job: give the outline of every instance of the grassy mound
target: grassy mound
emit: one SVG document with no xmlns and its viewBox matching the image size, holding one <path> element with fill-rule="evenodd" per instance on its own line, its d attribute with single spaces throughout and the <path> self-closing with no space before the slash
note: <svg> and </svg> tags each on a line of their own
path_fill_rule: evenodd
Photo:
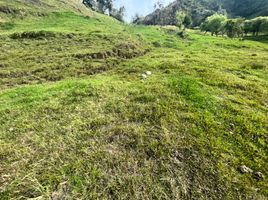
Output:
<svg viewBox="0 0 268 200">
<path fill-rule="evenodd" d="M 18 33 L 14 33 L 10 35 L 10 38 L 15 39 L 46 39 L 51 37 L 55 37 L 55 35 L 53 32 L 43 31 L 33 32 L 35 31 L 31 32 L 26 32 Z"/>
</svg>

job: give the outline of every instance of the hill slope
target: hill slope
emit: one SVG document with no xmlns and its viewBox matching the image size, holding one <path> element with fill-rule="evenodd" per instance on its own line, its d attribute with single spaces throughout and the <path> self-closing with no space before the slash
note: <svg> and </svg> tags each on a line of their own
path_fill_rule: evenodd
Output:
<svg viewBox="0 0 268 200">
<path fill-rule="evenodd" d="M 268 16 L 268 2 L 265 0 L 249 0 L 245 1 L 237 0 L 221 0 L 221 2 L 231 16 L 236 17 L 234 16 L 239 16 L 247 18 L 253 18 L 259 16 Z"/>
<path fill-rule="evenodd" d="M 201 21 L 205 19 L 208 15 L 209 16 L 216 12 L 215 11 L 208 9 L 200 4 L 200 3 L 196 1 L 180 0 L 179 1 L 175 1 L 166 7 L 162 9 L 158 9 L 152 13 L 146 16 L 145 18 L 138 22 L 138 23 L 148 25 L 176 25 L 176 12 L 182 10 L 186 11 L 194 15 L 192 16 L 194 25 L 195 26 L 201 23 Z"/>
<path fill-rule="evenodd" d="M 158 9 L 144 18 L 138 22 L 142 24 L 153 25 L 176 25 L 176 12 L 181 10 L 186 11 L 192 16 L 193 22 L 193 26 L 198 26 L 202 22 L 203 22 L 205 18 L 215 13 L 215 12 L 222 13 L 227 12 L 232 17 L 240 17 L 251 18 L 259 16 L 268 16 L 268 1 L 264 0 L 260 0 L 254 1 L 256 0 L 243 1 L 239 0 L 235 1 L 231 0 L 177 0 L 162 9 Z"/>
<path fill-rule="evenodd" d="M 24 17 L 17 13 L 1 13 L 6 22 L 1 22 L 0 31 L 0 199 L 161 199 L 267 199 L 267 144 L 268 54 L 268 40 L 264 37 L 260 41 L 248 40 L 243 41 L 202 35 L 197 32 L 190 32 L 189 38 L 183 40 L 177 37 L 173 27 L 130 26 L 91 11 L 85 15 L 70 5 L 56 1 L 46 1 L 45 9 L 36 6 L 36 1 L 0 1 L 9 8 L 26 11 Z M 141 79 L 141 74 L 151 70 L 152 75 L 145 79 Z M 240 173 L 243 165 L 253 170 L 248 173 Z"/>
<path fill-rule="evenodd" d="M 9 1 L 1 0 L 0 3 L 0 11 L 5 14 L 7 15 L 11 14 L 12 15 L 16 14 L 20 16 L 23 15 L 29 15 L 33 14 L 34 16 L 35 12 L 33 11 L 39 11 L 41 14 L 58 11 L 71 11 L 85 15 L 93 14 L 94 13 L 89 10 L 83 5 L 82 5 L 80 0 L 19 0 Z"/>
</svg>

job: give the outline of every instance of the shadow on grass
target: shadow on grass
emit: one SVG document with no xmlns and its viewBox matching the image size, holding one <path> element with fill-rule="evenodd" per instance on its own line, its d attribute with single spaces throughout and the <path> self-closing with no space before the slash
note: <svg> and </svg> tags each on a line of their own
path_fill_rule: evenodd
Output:
<svg viewBox="0 0 268 200">
<path fill-rule="evenodd" d="M 246 40 L 257 41 L 263 43 L 268 44 L 268 35 L 263 35 L 259 36 L 246 36 L 245 38 Z"/>
</svg>

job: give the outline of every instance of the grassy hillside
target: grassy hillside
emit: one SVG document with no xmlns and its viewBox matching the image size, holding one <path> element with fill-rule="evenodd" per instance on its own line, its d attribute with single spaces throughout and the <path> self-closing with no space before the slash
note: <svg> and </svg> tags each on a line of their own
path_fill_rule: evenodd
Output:
<svg viewBox="0 0 268 200">
<path fill-rule="evenodd" d="M 9 8 L 23 9 L 30 13 L 45 13 L 41 15 L 28 14 L 22 18 L 18 13 L 0 13 L 5 22 L 0 23 L 0 199 L 205 199 L 268 199 L 267 173 L 268 87 L 268 38 L 264 37 L 256 41 L 252 37 L 243 40 L 213 37 L 190 31 L 188 39 L 181 39 L 174 34 L 171 27 L 162 28 L 158 27 L 124 25 L 108 17 L 89 11 L 90 15 L 85 15 L 69 4 L 62 5 L 59 1 L 45 1 L 50 3 L 44 11 L 29 0 L 24 4 L 20 1 L 9 2 Z M 240 167 L 244 165 L 252 169 L 253 173 L 241 173 Z M 153 74 L 145 79 L 141 79 L 141 74 L 149 70 Z M 7 1 L 1 1 L 0 5 L 7 5 Z"/>
</svg>

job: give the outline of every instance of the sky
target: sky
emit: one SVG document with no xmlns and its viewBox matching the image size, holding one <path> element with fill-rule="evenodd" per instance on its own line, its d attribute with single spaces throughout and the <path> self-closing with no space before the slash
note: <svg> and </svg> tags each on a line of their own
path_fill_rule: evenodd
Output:
<svg viewBox="0 0 268 200">
<path fill-rule="evenodd" d="M 127 22 L 130 22 L 133 16 L 137 13 L 142 16 L 145 16 L 150 13 L 154 10 L 154 4 L 159 0 L 115 0 L 114 3 L 115 7 L 125 6 L 126 10 L 126 14 L 125 19 Z M 169 4 L 171 2 L 175 0 L 161 0 L 161 2 L 165 5 Z"/>
</svg>

